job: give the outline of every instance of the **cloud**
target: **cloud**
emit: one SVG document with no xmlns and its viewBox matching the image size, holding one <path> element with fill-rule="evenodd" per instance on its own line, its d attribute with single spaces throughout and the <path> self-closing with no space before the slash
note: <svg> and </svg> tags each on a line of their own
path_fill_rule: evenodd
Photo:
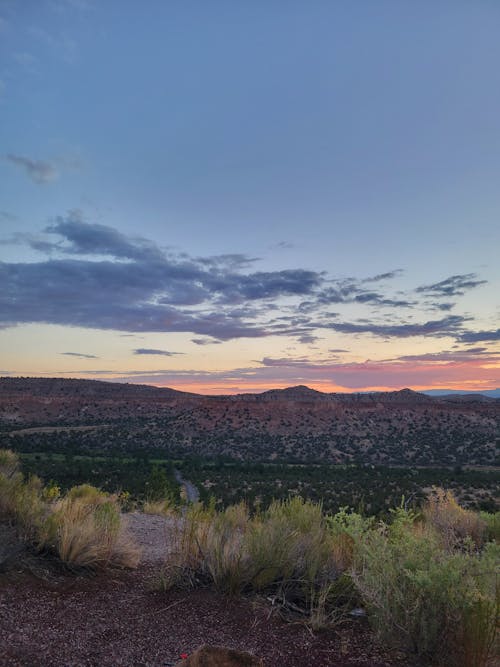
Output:
<svg viewBox="0 0 500 667">
<path fill-rule="evenodd" d="M 500 329 L 490 331 L 482 331 L 472 332 L 472 331 L 463 333 L 459 338 L 460 342 L 471 343 L 486 341 L 500 341 Z"/>
<path fill-rule="evenodd" d="M 211 345 L 214 344 L 219 344 L 222 342 L 220 341 L 215 339 L 205 338 L 194 338 L 190 341 L 199 346 Z"/>
<path fill-rule="evenodd" d="M 156 245 L 142 238 L 130 239 L 113 228 L 98 224 L 90 224 L 84 221 L 81 211 L 74 209 L 64 218 L 59 216 L 54 224 L 49 226 L 45 229 L 45 233 L 59 235 L 63 239 L 57 243 L 47 244 L 46 248 L 50 248 L 66 254 L 81 255 L 110 255 L 117 258 L 137 260 L 150 259 L 162 259 L 162 254 Z"/>
<path fill-rule="evenodd" d="M 325 305 L 354 303 L 365 304 L 371 306 L 385 306 L 399 308 L 413 308 L 416 302 L 406 299 L 396 298 L 391 298 L 372 290 L 367 290 L 363 287 L 363 283 L 370 282 L 383 279 L 386 276 L 395 277 L 400 271 L 394 271 L 385 274 L 381 274 L 372 278 L 359 280 L 352 278 L 333 280 L 329 280 L 329 285 L 325 288 L 318 292 L 315 301 L 304 301 L 300 306 L 302 312 L 311 312 L 315 310 L 323 309 Z"/>
<path fill-rule="evenodd" d="M 391 271 L 375 275 L 376 276 L 366 278 L 361 281 L 364 282 L 377 282 L 385 280 L 389 280 L 395 278 L 399 276 L 403 273 L 403 269 L 397 269 Z"/>
<path fill-rule="evenodd" d="M 487 280 L 478 280 L 475 273 L 454 275 L 439 282 L 429 285 L 421 286 L 416 289 L 416 292 L 423 293 L 433 296 L 444 297 L 459 296 L 464 295 L 466 291 L 487 283 Z"/>
<path fill-rule="evenodd" d="M 195 260 L 202 264 L 202 265 L 219 268 L 228 268 L 233 270 L 238 269 L 246 268 L 260 259 L 258 258 L 251 258 L 244 254 L 238 253 L 234 253 L 230 254 L 225 254 L 208 257 L 200 257 Z"/>
<path fill-rule="evenodd" d="M 61 355 L 75 357 L 85 359 L 97 359 L 100 358 L 94 355 L 72 352 L 62 352 Z"/>
<path fill-rule="evenodd" d="M 25 323 L 46 323 L 134 333 L 149 332 L 184 332 L 193 334 L 192 342 L 200 346 L 242 337 L 257 338 L 272 336 L 294 337 L 304 344 L 314 343 L 322 331 L 392 337 L 462 335 L 465 317 L 449 316 L 439 319 L 424 319 L 422 323 L 393 320 L 380 321 L 378 317 L 351 322 L 339 320 L 340 315 L 329 310 L 331 304 L 354 304 L 361 308 L 386 306 L 408 308 L 415 305 L 403 298 L 364 288 L 361 280 L 353 278 L 330 278 L 326 272 L 297 268 L 269 271 L 252 270 L 257 259 L 238 253 L 194 258 L 185 253 L 162 249 L 147 238 L 128 236 L 109 226 L 86 221 L 81 210 L 72 210 L 65 216 L 58 217 L 39 235 L 17 234 L 7 242 L 25 244 L 45 255 L 40 261 L 0 263 L 0 328 Z M 374 276 L 372 280 L 395 276 L 397 271 Z"/>
<path fill-rule="evenodd" d="M 163 350 L 148 348 L 138 348 L 133 350 L 134 355 L 155 355 L 171 357 L 177 355 L 184 353 L 174 352 Z"/>
<path fill-rule="evenodd" d="M 298 336 L 298 342 L 302 343 L 303 344 L 311 344 L 316 342 L 321 339 L 317 336 L 307 333 L 308 334 L 303 334 Z"/>
<path fill-rule="evenodd" d="M 455 359 L 444 353 L 446 358 L 440 358 L 440 352 L 433 358 L 404 359 L 403 357 L 390 360 L 340 363 L 334 359 L 307 357 L 266 357 L 249 367 L 234 368 L 223 371 L 213 371 L 186 369 L 129 370 L 115 371 L 81 371 L 65 372 L 70 375 L 75 373 L 115 380 L 162 385 L 190 391 L 213 393 L 252 391 L 262 391 L 273 387 L 306 384 L 324 391 L 342 391 L 351 390 L 366 391 L 379 389 L 424 388 L 438 387 L 488 389 L 500 385 L 500 368 L 491 366 L 489 357 L 481 354 L 468 358 L 464 355 Z"/>
<path fill-rule="evenodd" d="M 38 184 L 47 184 L 55 181 L 58 177 L 58 173 L 54 166 L 47 162 L 39 160 L 33 160 L 29 158 L 12 154 L 7 154 L 5 159 L 18 166 L 24 170 L 26 174 L 30 177 L 32 181 Z"/>
<path fill-rule="evenodd" d="M 274 250 L 291 249 L 295 247 L 296 246 L 292 243 L 285 241 L 281 241 L 276 243 L 269 246 L 269 249 Z"/>
<path fill-rule="evenodd" d="M 437 310 L 443 312 L 448 312 L 454 308 L 456 304 L 455 302 L 444 302 L 442 303 L 436 302 L 432 303 L 428 303 L 426 304 L 429 308 L 433 310 Z"/>
<path fill-rule="evenodd" d="M 475 361 L 479 361 L 482 363 L 495 363 L 500 361 L 500 354 L 485 347 L 476 347 L 463 350 L 446 350 L 435 353 L 425 353 L 414 355 L 404 355 L 387 361 L 422 362 L 426 363 L 431 362 L 441 363 L 442 362 L 455 362 L 459 363 Z"/>
<path fill-rule="evenodd" d="M 390 338 L 392 337 L 403 338 L 415 336 L 432 336 L 437 337 L 452 336 L 456 336 L 459 332 L 463 324 L 469 319 L 461 316 L 449 316 L 440 320 L 431 320 L 423 323 L 381 324 L 367 322 L 351 323 L 347 322 L 341 323 L 330 323 L 328 327 L 341 333 L 353 334 L 368 333 L 376 336 Z"/>
</svg>

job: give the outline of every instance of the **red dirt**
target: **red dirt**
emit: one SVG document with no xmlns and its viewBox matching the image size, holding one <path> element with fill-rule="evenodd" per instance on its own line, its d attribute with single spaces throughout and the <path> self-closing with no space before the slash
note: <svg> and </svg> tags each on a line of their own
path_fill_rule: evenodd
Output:
<svg viewBox="0 0 500 667">
<path fill-rule="evenodd" d="M 210 590 L 171 591 L 167 593 L 157 591 L 157 577 L 168 549 L 172 519 L 135 513 L 126 516 L 125 525 L 136 543 L 143 549 L 139 570 L 130 572 L 108 571 L 93 577 L 65 573 L 52 561 L 24 553 L 13 555 L 0 578 L 0 667 L 164 667 L 177 661 L 181 653 L 190 653 L 203 644 L 220 645 L 250 652 L 263 659 L 266 667 L 409 667 L 410 661 L 401 654 L 384 649 L 376 642 L 365 620 L 354 620 L 334 630 L 313 635 L 303 624 L 285 623 L 268 603 L 241 598 L 233 599 Z M 4 542 L 11 534 L 7 531 L 0 540 Z"/>
<path fill-rule="evenodd" d="M 410 661 L 400 654 L 390 653 L 377 644 L 364 621 L 353 621 L 333 631 L 313 635 L 301 624 L 286 624 L 265 605 L 257 605 L 246 599 L 232 599 L 209 590 L 163 593 L 152 590 L 153 572 L 143 568 L 131 573 L 106 573 L 93 578 L 70 575 L 49 576 L 42 579 L 26 573 L 9 572 L 0 577 L 0 666 L 5 667 L 35 667 L 39 666 L 90 667 L 159 667 L 175 662 L 183 652 L 189 653 L 202 644 L 217 644 L 248 651 L 263 658 L 266 666 L 301 667 L 408 667 Z"/>
</svg>

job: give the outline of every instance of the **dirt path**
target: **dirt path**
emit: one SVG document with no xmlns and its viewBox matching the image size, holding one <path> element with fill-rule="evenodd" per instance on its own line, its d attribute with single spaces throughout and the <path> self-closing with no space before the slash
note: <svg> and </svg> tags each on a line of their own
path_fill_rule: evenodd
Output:
<svg viewBox="0 0 500 667">
<path fill-rule="evenodd" d="M 172 531 L 174 527 L 176 519 L 136 512 L 123 515 L 123 523 L 124 527 L 134 541 L 141 549 L 141 563 L 144 565 L 161 565 L 165 560 L 170 548 Z"/>
<path fill-rule="evenodd" d="M 191 482 L 183 478 L 179 470 L 175 469 L 174 472 L 176 480 L 183 488 L 186 496 L 186 500 L 191 503 L 196 503 L 199 499 L 199 492 L 195 485 Z"/>
</svg>

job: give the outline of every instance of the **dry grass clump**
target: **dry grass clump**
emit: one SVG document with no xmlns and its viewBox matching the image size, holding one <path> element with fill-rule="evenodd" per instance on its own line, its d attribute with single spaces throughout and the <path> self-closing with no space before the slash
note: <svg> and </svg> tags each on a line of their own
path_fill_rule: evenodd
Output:
<svg viewBox="0 0 500 667">
<path fill-rule="evenodd" d="M 338 557 L 339 551 L 335 549 L 336 537 L 330 532 L 320 505 L 296 497 L 285 501 L 272 503 L 268 510 L 252 518 L 245 504 L 234 505 L 217 514 L 212 506 L 206 510 L 199 505 L 191 508 L 179 528 L 176 543 L 163 574 L 163 586 L 168 587 L 180 583 L 189 584 L 210 582 L 219 590 L 232 594 L 239 594 L 245 591 L 257 591 L 267 594 L 282 608 L 305 615 L 315 627 L 326 625 L 338 615 L 338 602 L 352 593 L 344 574 L 344 561 Z"/>
<path fill-rule="evenodd" d="M 481 547 L 486 540 L 488 525 L 480 514 L 463 508 L 459 505 L 452 492 L 434 486 L 423 508 L 423 515 L 426 522 L 435 528 L 447 549 L 453 549 L 468 539 L 473 541 L 476 547 Z"/>
<path fill-rule="evenodd" d="M 151 500 L 145 501 L 143 505 L 142 510 L 145 514 L 157 515 L 167 517 L 172 517 L 176 516 L 177 512 L 175 505 L 171 500 L 167 498 L 168 499 L 156 500 Z"/>
<path fill-rule="evenodd" d="M 42 551 L 49 551 L 56 554 L 62 562 L 71 567 L 102 568 L 109 565 L 123 567 L 136 567 L 140 553 L 122 528 L 120 510 L 117 497 L 106 494 L 88 484 L 72 487 L 65 496 L 61 497 L 59 488 L 53 485 L 45 488 L 37 477 L 25 478 L 19 470 L 18 456 L 9 450 L 0 450 L 0 519 L 9 522 L 14 526 L 19 538 Z"/>
<path fill-rule="evenodd" d="M 26 480 L 19 471 L 19 461 L 17 455 L 9 450 L 0 450 L 0 519 L 11 521 L 15 526 L 20 539 L 27 540 L 33 538 L 42 519 L 44 507 L 41 495 L 42 489 L 41 482 L 35 475 Z"/>
<path fill-rule="evenodd" d="M 12 477 L 15 473 L 19 471 L 19 459 L 17 455 L 12 450 L 0 449 L 0 475 L 8 478 Z"/>
<path fill-rule="evenodd" d="M 121 525 L 120 507 L 115 496 L 108 495 L 89 485 L 74 486 L 62 499 L 55 502 L 39 533 L 39 545 L 56 553 L 63 563 L 69 566 L 97 569 L 109 566 L 120 567 L 137 567 L 140 553 L 124 531 Z"/>
</svg>

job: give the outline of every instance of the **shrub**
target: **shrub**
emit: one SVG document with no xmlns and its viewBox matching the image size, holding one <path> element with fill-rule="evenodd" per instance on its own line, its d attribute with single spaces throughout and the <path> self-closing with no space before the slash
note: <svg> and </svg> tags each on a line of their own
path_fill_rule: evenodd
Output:
<svg viewBox="0 0 500 667">
<path fill-rule="evenodd" d="M 482 667 L 491 651 L 498 610 L 497 574 L 493 563 L 498 556 L 498 548 L 491 544 L 483 553 L 471 552 L 452 552 L 443 548 L 441 536 L 432 525 L 417 524 L 415 514 L 400 509 L 396 512 L 393 525 L 383 525 L 367 534 L 360 544 L 354 572 L 354 580 L 369 608 L 371 621 L 382 638 L 399 644 L 434 664 L 452 664 L 456 667 Z"/>
<path fill-rule="evenodd" d="M 348 570 L 352 566 L 354 558 L 358 545 L 368 531 L 372 528 L 374 521 L 373 517 L 367 518 L 356 512 L 350 511 L 346 507 L 342 507 L 335 515 L 328 516 L 326 519 L 329 530 L 335 539 L 334 540 L 333 548 L 335 555 L 335 559 L 341 571 Z"/>
<path fill-rule="evenodd" d="M 4 449 L 0 449 L 0 475 L 8 478 L 12 477 L 15 473 L 19 471 L 19 459 L 17 455 L 13 451 Z"/>
<path fill-rule="evenodd" d="M 500 541 L 500 512 L 491 513 L 482 510 L 479 514 L 481 519 L 486 525 L 485 536 L 488 541 Z"/>
<path fill-rule="evenodd" d="M 296 497 L 285 501 L 272 503 L 267 511 L 252 518 L 244 504 L 229 507 L 221 513 L 216 513 L 213 507 L 206 510 L 195 507 L 189 510 L 177 541 L 177 547 L 170 558 L 163 576 L 163 584 L 209 582 L 222 591 L 235 595 L 246 590 L 265 591 L 273 595 L 283 608 L 305 614 L 316 628 L 329 623 L 338 616 L 337 602 L 351 595 L 353 589 L 347 576 L 342 578 L 343 565 L 337 558 L 335 549 L 336 539 L 329 531 L 320 505 Z"/>
<path fill-rule="evenodd" d="M 478 513 L 463 508 L 459 505 L 451 491 L 447 491 L 435 486 L 423 507 L 423 515 L 427 523 L 431 524 L 439 533 L 446 549 L 452 549 L 468 538 L 472 539 L 476 547 L 480 547 L 485 541 L 487 530 L 487 524 Z"/>
<path fill-rule="evenodd" d="M 41 497 L 42 484 L 37 477 L 33 476 L 26 481 L 22 474 L 11 470 L 10 477 L 0 473 L 0 519 L 12 521 L 15 525 L 20 539 L 27 540 L 32 539 L 43 516 L 44 506 Z"/>
<path fill-rule="evenodd" d="M 109 565 L 121 567 L 135 567 L 139 559 L 139 553 L 122 528 L 119 506 L 115 497 L 108 495 L 89 485 L 83 485 L 71 489 L 65 496 L 54 504 L 39 533 L 39 545 L 56 553 L 63 563 L 71 567 L 102 568 Z"/>
</svg>

